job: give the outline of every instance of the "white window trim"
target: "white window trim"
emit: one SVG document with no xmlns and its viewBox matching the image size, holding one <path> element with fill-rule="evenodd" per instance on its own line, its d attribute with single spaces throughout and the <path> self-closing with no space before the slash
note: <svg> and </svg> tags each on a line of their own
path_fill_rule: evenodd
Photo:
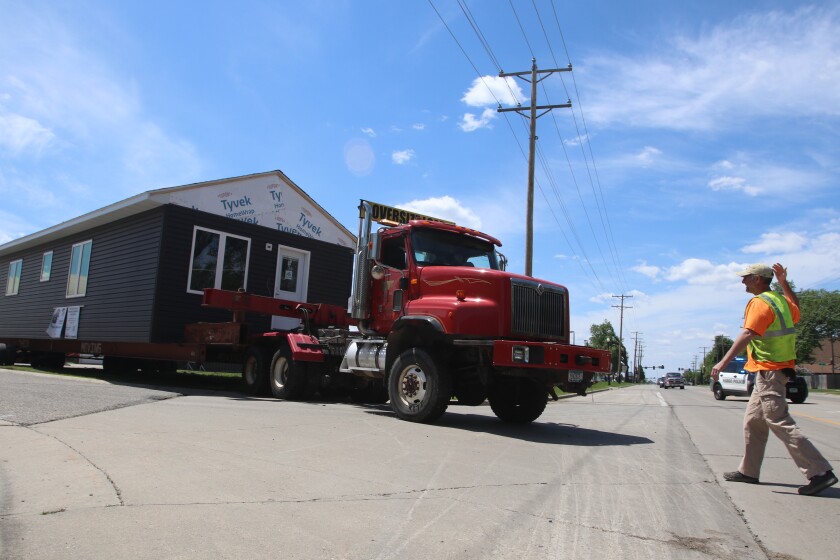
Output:
<svg viewBox="0 0 840 560">
<path fill-rule="evenodd" d="M 51 277 L 52 263 L 52 259 L 54 256 L 54 251 L 47 251 L 42 254 L 41 270 L 40 277 L 40 282 L 48 282 Z M 45 279 L 44 270 L 44 265 L 47 255 L 50 255 L 50 269 L 47 273 Z M 71 252 L 72 255 L 72 249 Z"/>
<path fill-rule="evenodd" d="M 214 288 L 220 288 L 222 277 L 222 270 L 224 262 L 224 256 L 226 248 L 226 241 L 228 237 L 239 239 L 247 242 L 247 251 L 246 255 L 244 283 L 247 288 L 250 259 L 250 252 L 251 240 L 250 238 L 200 226 L 194 226 L 193 236 L 190 248 L 190 253 L 188 277 L 186 289 L 187 293 L 203 295 L 204 291 L 191 290 L 191 284 L 196 237 L 198 230 L 220 235 L 219 246 L 219 252 L 217 256 L 216 270 Z"/>
<path fill-rule="evenodd" d="M 19 294 L 20 281 L 22 274 L 22 267 L 23 259 L 19 259 L 9 262 L 9 263 L 5 296 L 11 296 Z M 12 267 L 17 264 L 16 283 L 9 285 L 12 277 Z"/>
<path fill-rule="evenodd" d="M 77 298 L 86 296 L 87 284 L 85 286 L 85 291 L 81 293 L 70 294 L 70 285 L 73 262 L 73 252 L 76 247 L 82 247 L 87 244 L 91 244 L 91 250 L 90 255 L 92 255 L 92 238 L 85 241 L 73 244 L 70 253 L 70 263 L 68 269 L 68 275 L 65 296 L 68 299 Z M 88 277 L 89 279 L 90 267 L 90 261 L 88 261 Z M 79 277 L 81 277 L 81 268 L 82 262 L 80 261 Z M 75 289 L 78 290 L 78 279 Z"/>
</svg>

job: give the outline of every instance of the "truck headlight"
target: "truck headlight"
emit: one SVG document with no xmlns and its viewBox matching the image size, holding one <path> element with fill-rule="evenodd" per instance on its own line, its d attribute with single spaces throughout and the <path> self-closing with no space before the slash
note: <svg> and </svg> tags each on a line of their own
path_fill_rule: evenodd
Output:
<svg viewBox="0 0 840 560">
<path fill-rule="evenodd" d="M 529 347 L 525 346 L 512 346 L 512 361 L 520 363 L 529 363 Z"/>
</svg>

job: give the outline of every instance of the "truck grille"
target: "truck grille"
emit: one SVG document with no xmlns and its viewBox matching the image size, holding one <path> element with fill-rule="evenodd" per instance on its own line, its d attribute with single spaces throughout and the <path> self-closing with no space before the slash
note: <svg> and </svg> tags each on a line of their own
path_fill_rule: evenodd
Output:
<svg viewBox="0 0 840 560">
<path fill-rule="evenodd" d="M 547 338 L 562 338 L 565 334 L 566 291 L 563 287 L 545 285 L 535 281 L 519 280 L 511 280 L 512 293 L 511 302 L 511 334 Z"/>
</svg>

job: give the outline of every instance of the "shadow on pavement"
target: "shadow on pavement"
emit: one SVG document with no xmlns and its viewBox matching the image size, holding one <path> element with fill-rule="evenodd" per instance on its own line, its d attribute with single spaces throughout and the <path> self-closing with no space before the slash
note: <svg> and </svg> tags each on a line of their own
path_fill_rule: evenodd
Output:
<svg viewBox="0 0 840 560">
<path fill-rule="evenodd" d="M 490 416 L 453 412 L 447 412 L 431 427 L 452 428 L 490 434 L 538 443 L 556 444 L 580 446 L 623 446 L 655 443 L 649 438 L 582 428 L 576 425 L 536 421 L 526 425 L 509 424 Z M 368 406 L 366 412 L 371 414 L 396 417 L 388 406 L 373 408 Z"/>
</svg>

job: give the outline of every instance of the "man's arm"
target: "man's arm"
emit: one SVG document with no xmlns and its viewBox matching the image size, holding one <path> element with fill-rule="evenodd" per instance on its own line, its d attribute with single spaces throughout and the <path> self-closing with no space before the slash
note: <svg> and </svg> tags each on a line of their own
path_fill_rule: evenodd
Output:
<svg viewBox="0 0 840 560">
<path fill-rule="evenodd" d="M 798 299 L 796 295 L 789 286 L 787 279 L 787 271 L 785 267 L 779 263 L 775 263 L 772 268 L 773 268 L 777 281 L 782 289 L 784 296 L 793 301 L 796 306 L 799 307 Z"/>
<path fill-rule="evenodd" d="M 732 346 L 720 362 L 713 366 L 711 371 L 711 375 L 717 382 L 720 371 L 733 359 L 744 351 L 747 347 L 750 341 L 759 336 L 756 332 L 745 327 L 734 342 Z"/>
</svg>

